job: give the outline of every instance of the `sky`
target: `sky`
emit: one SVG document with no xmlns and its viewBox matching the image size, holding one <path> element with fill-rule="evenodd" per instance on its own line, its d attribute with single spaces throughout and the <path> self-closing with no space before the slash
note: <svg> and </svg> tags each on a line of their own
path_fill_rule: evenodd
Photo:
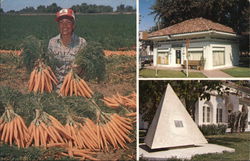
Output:
<svg viewBox="0 0 250 161">
<path fill-rule="evenodd" d="M 155 26 L 154 17 L 154 15 L 150 15 L 150 13 L 153 11 L 149 9 L 155 2 L 155 0 L 139 0 L 139 12 L 141 17 L 141 21 L 139 26 L 139 30 L 142 31 L 148 30 L 149 29 L 153 26 Z"/>
<path fill-rule="evenodd" d="M 121 4 L 133 6 L 135 9 L 136 4 L 136 0 L 0 0 L 1 4 L 1 8 L 3 8 L 4 12 L 11 10 L 20 10 L 26 7 L 35 7 L 35 8 L 40 5 L 45 5 L 45 6 L 49 5 L 53 3 L 57 3 L 57 5 L 63 8 L 68 8 L 74 5 L 83 3 L 101 5 L 107 5 L 111 6 L 115 9 L 117 8 L 115 7 Z"/>
</svg>

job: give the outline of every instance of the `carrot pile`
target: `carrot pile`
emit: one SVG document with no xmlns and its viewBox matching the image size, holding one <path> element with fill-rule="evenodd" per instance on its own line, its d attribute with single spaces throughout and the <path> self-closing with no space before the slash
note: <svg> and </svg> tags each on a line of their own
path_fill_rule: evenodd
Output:
<svg viewBox="0 0 250 161">
<path fill-rule="evenodd" d="M 72 69 L 65 77 L 61 88 L 60 90 L 60 94 L 63 96 L 72 96 L 73 94 L 77 96 L 82 96 L 87 98 L 91 98 L 93 94 L 93 92 L 89 87 L 86 82 L 82 79 L 75 73 L 74 73 Z"/>
<path fill-rule="evenodd" d="M 33 71 L 31 72 L 29 81 L 28 86 L 29 91 L 39 92 L 43 93 L 44 91 L 49 92 L 51 92 L 53 88 L 53 86 L 52 81 L 56 86 L 58 83 L 58 81 L 52 70 L 49 66 L 47 66 L 42 62 L 44 61 L 38 60 L 35 65 L 35 67 Z"/>
<path fill-rule="evenodd" d="M 117 94 L 112 96 L 113 97 L 105 97 L 102 99 L 105 104 L 109 107 L 113 108 L 117 108 L 121 106 L 122 105 L 127 107 L 133 110 L 136 110 L 136 94 L 134 91 L 133 93 L 127 96 L 121 96 L 118 92 Z"/>
<path fill-rule="evenodd" d="M 134 56 L 136 55 L 136 51 L 135 50 L 123 51 L 116 51 L 104 50 L 104 55 L 106 56 L 119 55 Z"/>
<path fill-rule="evenodd" d="M 109 116 L 109 121 L 103 124 L 102 123 L 96 126 L 99 126 L 99 128 L 96 128 L 98 137 L 97 138 L 99 141 L 100 146 L 102 150 L 108 151 L 108 146 L 109 144 L 116 149 L 117 149 L 120 147 L 124 149 L 128 149 L 127 145 L 126 147 L 126 142 L 132 142 L 132 141 L 129 137 L 130 133 L 131 135 L 131 130 L 133 129 L 132 124 L 132 120 L 128 118 L 122 117 L 117 114 L 113 114 Z"/>
<path fill-rule="evenodd" d="M 15 144 L 20 148 L 20 147 L 24 148 L 28 140 L 29 136 L 28 130 L 22 118 L 13 111 L 13 107 L 9 105 L 5 108 L 5 111 L 1 117 L 0 120 L 0 135 L 1 141 L 2 141 L 10 145 L 11 147 L 14 143 Z"/>
<path fill-rule="evenodd" d="M 99 160 L 92 156 L 98 151 L 110 152 L 109 151 L 110 146 L 115 149 L 129 149 L 126 145 L 127 142 L 132 142 L 132 140 L 129 136 L 133 128 L 131 119 L 120 116 L 117 114 L 110 114 L 98 112 L 97 119 L 96 123 L 88 118 L 81 117 L 81 120 L 82 121 L 75 121 L 75 118 L 80 118 L 80 117 L 74 116 L 74 118 L 68 115 L 66 125 L 64 126 L 55 118 L 47 113 L 36 108 L 36 115 L 35 119 L 31 122 L 29 128 L 27 128 L 22 118 L 13 111 L 13 108 L 8 106 L 3 114 L 0 119 L 0 137 L 2 141 L 10 145 L 15 144 L 19 147 L 25 148 L 26 147 L 32 146 L 48 148 L 53 147 L 59 147 L 63 148 L 63 152 L 60 152 L 60 155 L 72 157 L 82 160 L 86 159 L 93 160 Z"/>
<path fill-rule="evenodd" d="M 0 50 L 0 54 L 14 54 L 19 56 L 23 53 L 23 49 L 19 50 Z"/>
<path fill-rule="evenodd" d="M 37 109 L 36 110 L 36 117 L 31 123 L 28 129 L 30 136 L 29 142 L 27 143 L 26 147 L 28 147 L 32 145 L 32 144 L 37 147 L 40 146 L 47 147 L 48 145 L 49 144 L 66 143 L 65 139 L 72 139 L 71 135 L 68 133 L 67 132 L 62 124 L 56 119 L 52 116 L 44 112 Z"/>
</svg>

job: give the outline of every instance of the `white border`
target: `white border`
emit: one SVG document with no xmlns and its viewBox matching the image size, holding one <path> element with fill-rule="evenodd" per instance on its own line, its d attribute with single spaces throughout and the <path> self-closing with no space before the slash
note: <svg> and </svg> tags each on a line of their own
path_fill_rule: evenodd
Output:
<svg viewBox="0 0 250 161">
<path fill-rule="evenodd" d="M 136 94 L 137 92 L 136 99 L 136 109 L 137 113 L 136 122 L 136 160 L 139 160 L 139 0 L 136 0 Z"/>
</svg>

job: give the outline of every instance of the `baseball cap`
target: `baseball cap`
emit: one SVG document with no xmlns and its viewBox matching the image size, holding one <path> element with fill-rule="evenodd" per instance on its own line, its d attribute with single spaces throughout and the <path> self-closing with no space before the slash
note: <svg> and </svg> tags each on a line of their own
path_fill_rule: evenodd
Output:
<svg viewBox="0 0 250 161">
<path fill-rule="evenodd" d="M 74 22 L 75 20 L 75 15 L 73 10 L 69 8 L 65 8 L 63 9 L 62 9 L 56 13 L 56 19 L 54 19 L 58 22 L 60 17 L 65 16 L 67 16 L 73 18 Z"/>
</svg>

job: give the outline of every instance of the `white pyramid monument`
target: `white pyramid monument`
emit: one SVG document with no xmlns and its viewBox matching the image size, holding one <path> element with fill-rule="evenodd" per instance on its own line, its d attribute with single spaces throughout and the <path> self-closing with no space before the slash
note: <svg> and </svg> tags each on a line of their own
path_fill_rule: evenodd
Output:
<svg viewBox="0 0 250 161">
<path fill-rule="evenodd" d="M 152 149 L 167 148 L 183 146 L 202 144 L 207 143 L 207 141 L 195 123 L 178 97 L 173 90 L 169 83 L 166 90 L 166 91 L 161 100 L 160 104 L 157 109 L 156 113 L 150 126 L 144 141 L 148 147 Z"/>
</svg>

